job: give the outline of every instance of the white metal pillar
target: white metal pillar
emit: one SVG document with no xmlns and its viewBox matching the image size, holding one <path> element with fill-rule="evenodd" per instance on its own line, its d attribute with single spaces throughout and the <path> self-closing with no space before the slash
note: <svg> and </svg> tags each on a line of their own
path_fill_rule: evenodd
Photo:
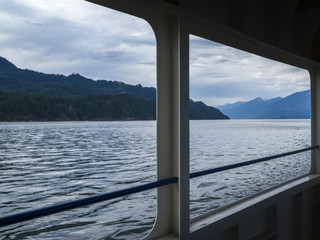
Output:
<svg viewBox="0 0 320 240">
<path fill-rule="evenodd" d="M 157 161 L 158 179 L 162 179 L 172 177 L 178 177 L 180 181 L 176 184 L 158 189 L 158 206 L 156 223 L 148 239 L 158 238 L 162 236 L 169 235 L 175 238 L 183 239 L 187 239 L 189 234 L 189 126 L 189 35 L 186 28 L 182 22 L 183 21 L 181 11 L 177 7 L 176 11 L 171 11 L 167 13 L 162 12 L 150 22 L 155 32 L 157 43 Z"/>
<path fill-rule="evenodd" d="M 146 239 L 159 239 L 164 236 L 166 240 L 171 236 L 175 239 L 188 239 L 190 234 L 189 197 L 189 32 L 188 25 L 189 21 L 187 13 L 184 9 L 185 2 L 181 1 L 177 4 L 171 4 L 165 1 L 157 1 L 141 0 L 137 1 L 127 0 L 86 0 L 92 2 L 140 17 L 148 21 L 152 27 L 155 33 L 157 44 L 157 174 L 158 179 L 164 179 L 172 177 L 178 177 L 180 182 L 164 187 L 158 188 L 157 218 L 153 229 Z"/>
</svg>

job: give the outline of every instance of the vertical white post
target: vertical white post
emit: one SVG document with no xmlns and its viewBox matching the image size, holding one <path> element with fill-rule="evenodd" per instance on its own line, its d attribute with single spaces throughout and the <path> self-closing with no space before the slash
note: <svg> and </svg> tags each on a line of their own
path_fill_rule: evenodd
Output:
<svg viewBox="0 0 320 240">
<path fill-rule="evenodd" d="M 158 206 L 156 222 L 154 228 L 147 239 L 158 238 L 165 235 L 172 235 L 181 239 L 186 239 L 189 234 L 189 126 L 189 36 L 183 25 L 179 9 L 177 8 L 175 12 L 165 13 L 161 13 L 157 16 L 155 16 L 151 24 L 155 31 L 157 43 L 157 161 L 158 179 L 162 179 L 172 177 L 179 177 L 179 182 L 173 185 L 164 187 L 158 189 Z"/>
<path fill-rule="evenodd" d="M 172 177 L 178 177 L 180 182 L 164 187 L 158 188 L 157 218 L 154 227 L 149 235 L 144 239 L 155 239 L 165 236 L 171 235 L 175 238 L 186 239 L 189 237 L 190 226 L 189 205 L 189 35 L 187 11 L 184 10 L 185 1 L 179 1 L 179 5 L 171 4 L 160 1 L 136 1 L 128 0 L 124 1 L 104 0 L 86 0 L 105 6 L 110 7 L 142 17 L 150 23 L 155 33 L 157 44 L 157 174 L 158 179 L 164 179 Z"/>
<path fill-rule="evenodd" d="M 318 64 L 319 65 L 315 65 L 309 70 L 311 79 L 311 130 L 312 128 L 311 137 L 312 145 L 320 145 L 320 65 Z M 310 173 L 320 173 L 320 151 L 318 150 L 313 150 L 312 153 L 312 161 Z"/>
</svg>

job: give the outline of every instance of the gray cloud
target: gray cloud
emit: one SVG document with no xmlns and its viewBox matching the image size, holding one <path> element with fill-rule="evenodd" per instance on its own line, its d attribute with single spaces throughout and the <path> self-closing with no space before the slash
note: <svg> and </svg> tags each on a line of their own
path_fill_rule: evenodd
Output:
<svg viewBox="0 0 320 240">
<path fill-rule="evenodd" d="M 193 36 L 191 36 L 190 47 L 190 93 L 191 97 L 201 100 L 213 106 L 220 105 L 237 101 L 246 101 L 258 97 L 268 99 L 279 96 L 284 97 L 292 93 L 310 88 L 309 73 L 305 70 L 297 68 L 281 63 L 270 60 L 229 47 Z"/>
<path fill-rule="evenodd" d="M 82 0 L 57 0 L 53 1 L 41 0 L 0 0 L 0 55 L 11 61 L 19 67 L 50 73 L 70 74 L 76 72 L 90 78 L 122 81 L 131 84 L 141 84 L 145 86 L 156 86 L 156 44 L 154 35 L 150 26 L 143 20 L 86 2 Z M 191 36 L 190 47 L 190 96 L 195 100 L 200 100 L 212 105 L 220 105 L 225 103 L 251 99 L 257 97 L 269 98 L 288 95 L 294 92 L 309 88 L 309 77 L 307 72 L 284 64 L 280 64 L 216 43 L 196 37 Z"/>
<path fill-rule="evenodd" d="M 28 1 L 22 0 L 10 1 L 0 0 L 1 7 L 0 12 L 0 19 L 9 25 L 0 24 L 0 54 L 15 63 L 18 67 L 32 69 L 43 72 L 69 74 L 77 72 L 85 76 L 97 79 L 109 79 L 122 81 L 133 84 L 140 83 L 147 86 L 155 86 L 155 59 L 155 39 L 151 27 L 143 20 L 80 0 L 60 1 L 50 1 L 40 0 Z"/>
</svg>

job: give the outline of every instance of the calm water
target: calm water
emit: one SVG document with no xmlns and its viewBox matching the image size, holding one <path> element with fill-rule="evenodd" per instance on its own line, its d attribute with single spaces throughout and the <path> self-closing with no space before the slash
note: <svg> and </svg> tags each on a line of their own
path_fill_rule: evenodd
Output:
<svg viewBox="0 0 320 240">
<path fill-rule="evenodd" d="M 116 190 L 156 180 L 156 121 L 142 121 L 140 122 L 74 122 L 42 123 L 0 123 L 0 212 L 1 216 Z M 191 171 L 195 171 L 284 152 L 310 146 L 310 120 L 233 120 L 229 121 L 191 121 L 190 158 Z M 90 206 L 65 212 L 0 229 L 0 239 L 138 239 L 146 235 L 152 227 L 156 213 L 156 189 Z M 206 212 L 288 180 L 307 173 L 310 166 L 310 152 L 238 169 L 194 179 L 190 181 L 191 189 L 190 204 L 192 218 Z"/>
<path fill-rule="evenodd" d="M 231 120 L 229 121 L 199 121 L 191 122 L 190 158 L 191 172 L 259 158 L 299 149 L 311 146 L 310 124 L 310 120 Z M 243 198 L 289 180 L 308 173 L 310 168 L 310 160 L 311 156 L 310 152 L 307 152 L 253 165 L 235 169 L 190 180 L 191 195 L 190 199 L 191 203 L 191 217 L 195 217 L 211 209 L 215 209 L 219 207 Z"/>
</svg>

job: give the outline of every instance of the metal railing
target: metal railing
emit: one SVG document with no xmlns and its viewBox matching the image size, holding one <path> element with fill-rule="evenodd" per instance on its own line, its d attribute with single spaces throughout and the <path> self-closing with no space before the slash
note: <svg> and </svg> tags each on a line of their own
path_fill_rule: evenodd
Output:
<svg viewBox="0 0 320 240">
<path fill-rule="evenodd" d="M 173 177 L 171 178 L 165 179 L 125 189 L 90 197 L 85 198 L 78 200 L 72 201 L 65 203 L 54 205 L 42 208 L 24 212 L 3 217 L 0 218 L 0 227 L 9 225 L 48 215 L 77 208 L 91 204 L 97 203 L 132 194 L 164 186 L 178 182 L 178 177 Z"/>
<path fill-rule="evenodd" d="M 201 176 L 228 170 L 240 167 L 258 163 L 268 161 L 279 158 L 296 154 L 308 151 L 315 149 L 319 149 L 319 146 L 314 146 L 310 147 L 293 151 L 275 155 L 261 158 L 244 162 L 228 165 L 224 166 L 196 172 L 194 172 L 190 174 L 190 178 L 195 178 Z"/>
<path fill-rule="evenodd" d="M 0 217 L 0 227 L 14 224 L 40 217 L 49 215 L 85 206 L 91 204 L 97 203 L 132 194 L 144 191 L 149 190 L 168 185 L 179 182 L 177 177 L 171 177 L 171 178 L 160 180 L 130 188 L 85 198 L 78 200 L 72 201 L 65 203 L 54 205 L 42 208 L 28 211 L 3 217 Z M 313 146 L 307 148 L 280 154 L 239 163 L 229 165 L 201 171 L 190 173 L 190 179 L 210 174 L 228 170 L 240 167 L 258 163 L 268 161 L 274 159 L 296 154 L 308 151 L 315 149 L 319 149 L 319 146 Z"/>
</svg>

